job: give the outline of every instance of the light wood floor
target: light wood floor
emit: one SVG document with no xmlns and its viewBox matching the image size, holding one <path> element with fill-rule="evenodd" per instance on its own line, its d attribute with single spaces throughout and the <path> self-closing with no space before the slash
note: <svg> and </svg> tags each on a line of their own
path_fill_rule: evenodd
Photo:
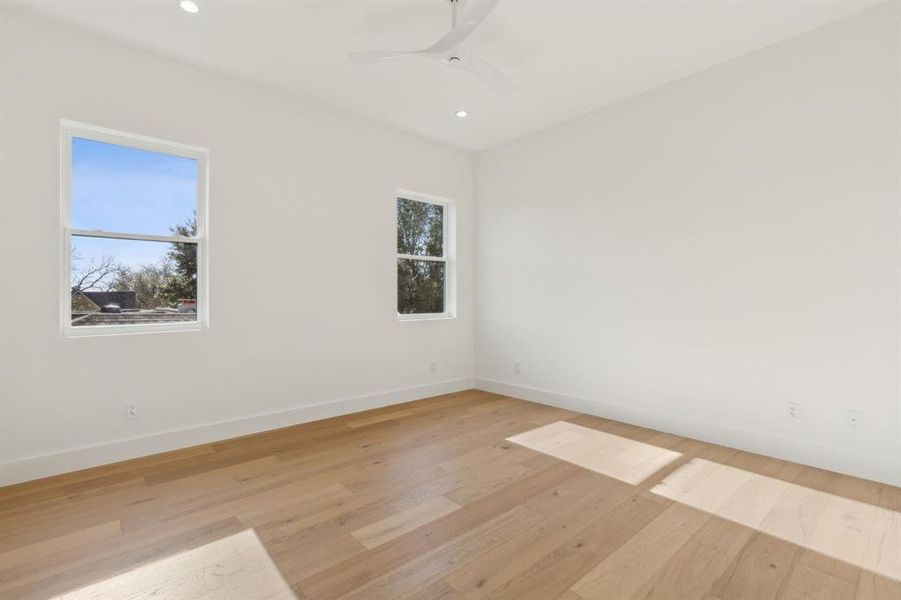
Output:
<svg viewBox="0 0 901 600">
<path fill-rule="evenodd" d="M 611 421 L 477 391 L 469 391 L 288 428 L 0 489 L 0 598 L 92 598 L 442 600 L 489 598 L 552 600 L 668 598 L 682 600 L 863 599 L 900 600 L 901 584 L 895 578 L 901 557 L 894 541 L 901 536 L 901 489 Z"/>
</svg>

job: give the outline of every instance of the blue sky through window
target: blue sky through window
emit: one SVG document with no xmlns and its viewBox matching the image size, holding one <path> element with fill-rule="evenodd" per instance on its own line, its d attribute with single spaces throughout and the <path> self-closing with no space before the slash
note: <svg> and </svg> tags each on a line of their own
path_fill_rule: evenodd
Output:
<svg viewBox="0 0 901 600">
<path fill-rule="evenodd" d="M 77 229 L 164 235 L 171 235 L 170 227 L 187 222 L 193 218 L 196 207 L 198 167 L 196 160 L 75 137 L 72 141 L 71 213 L 72 227 Z M 72 242 L 77 254 L 83 258 L 105 255 L 115 256 L 122 264 L 133 266 L 156 262 L 166 254 L 171 245 L 158 242 L 135 242 L 97 238 L 74 237 Z"/>
</svg>

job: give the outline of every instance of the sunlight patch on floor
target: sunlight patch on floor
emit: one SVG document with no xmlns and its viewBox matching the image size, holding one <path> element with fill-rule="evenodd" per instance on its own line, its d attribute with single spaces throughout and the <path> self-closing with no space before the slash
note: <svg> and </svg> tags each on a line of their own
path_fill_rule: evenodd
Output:
<svg viewBox="0 0 901 600">
<path fill-rule="evenodd" d="M 507 438 L 512 442 L 633 485 L 637 484 L 682 455 L 678 452 L 563 421 L 559 421 Z"/>
<path fill-rule="evenodd" d="M 652 489 L 654 493 L 779 538 L 792 543 L 897 580 L 901 580 L 901 513 L 718 463 L 696 458 L 679 468 Z"/>
<path fill-rule="evenodd" d="M 248 598 L 263 600 L 297 600 L 253 530 L 249 529 L 236 534 L 137 568 L 94 584 L 54 597 L 61 600 L 132 600 L 170 598 L 198 600 L 218 600 Z"/>
</svg>

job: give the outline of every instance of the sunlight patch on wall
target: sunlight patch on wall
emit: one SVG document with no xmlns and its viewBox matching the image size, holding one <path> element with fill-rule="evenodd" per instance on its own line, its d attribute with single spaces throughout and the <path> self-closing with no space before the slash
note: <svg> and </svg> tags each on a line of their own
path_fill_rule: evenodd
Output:
<svg viewBox="0 0 901 600">
<path fill-rule="evenodd" d="M 236 534 L 137 568 L 86 587 L 57 596 L 61 600 L 126 600 L 173 598 L 189 598 L 197 600 L 211 600 L 215 598 L 264 598 L 268 600 L 297 600 L 252 528 Z"/>
<path fill-rule="evenodd" d="M 678 452 L 563 421 L 559 421 L 507 438 L 512 442 L 633 485 L 637 484 L 682 455 Z"/>
<path fill-rule="evenodd" d="M 897 580 L 901 580 L 901 513 L 718 463 L 695 458 L 672 473 L 652 489 L 654 493 L 779 538 L 789 542 Z"/>
</svg>

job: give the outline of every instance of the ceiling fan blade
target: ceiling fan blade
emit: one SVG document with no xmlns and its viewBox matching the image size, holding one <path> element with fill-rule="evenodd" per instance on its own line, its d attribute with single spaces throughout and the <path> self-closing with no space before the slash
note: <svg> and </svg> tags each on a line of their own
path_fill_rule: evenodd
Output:
<svg viewBox="0 0 901 600">
<path fill-rule="evenodd" d="M 496 93 L 501 94 L 506 94 L 514 91 L 518 88 L 515 83 L 489 61 L 476 57 L 470 57 L 469 60 L 463 62 L 460 68 L 469 72 L 484 85 Z"/>
<path fill-rule="evenodd" d="M 419 55 L 448 64 L 445 60 L 447 52 L 454 51 L 459 54 L 463 53 L 463 44 L 489 16 L 500 0 L 455 0 L 462 5 L 455 25 L 452 30 L 439 40 L 427 48 L 416 51 L 380 51 L 354 52 L 349 55 L 351 62 L 360 65 L 365 65 L 403 57 Z M 467 65 L 461 64 L 451 65 L 471 72 L 492 87 L 508 91 L 513 88 L 512 83 L 492 65 L 469 65 L 467 60 Z M 458 63 L 462 62 L 458 55 L 452 59 Z M 478 69 L 482 75 L 477 74 L 473 69 Z"/>
<path fill-rule="evenodd" d="M 365 51 L 363 52 L 354 52 L 349 54 L 349 57 L 352 62 L 359 65 L 365 65 L 388 60 L 409 56 L 418 52 L 400 51 Z"/>
<path fill-rule="evenodd" d="M 464 42 L 485 20 L 498 4 L 499 0 L 468 0 L 462 8 L 461 13 L 454 28 L 438 41 L 423 51 L 430 53 L 444 53 L 454 49 Z"/>
</svg>

